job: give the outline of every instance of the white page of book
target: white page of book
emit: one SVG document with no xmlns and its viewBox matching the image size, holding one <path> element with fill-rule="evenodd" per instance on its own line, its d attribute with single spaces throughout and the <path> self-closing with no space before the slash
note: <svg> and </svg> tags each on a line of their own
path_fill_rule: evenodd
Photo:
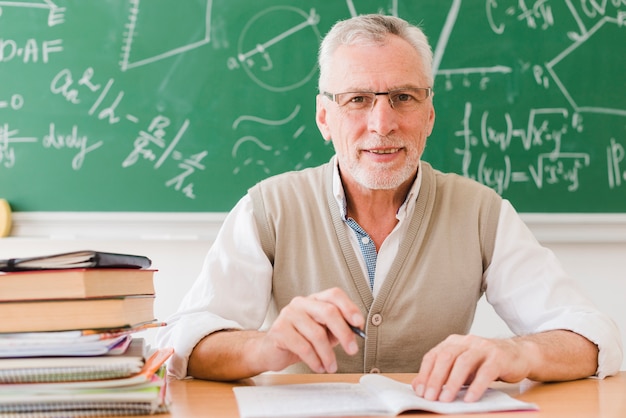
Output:
<svg viewBox="0 0 626 418">
<path fill-rule="evenodd" d="M 389 413 L 385 404 L 361 385 L 346 383 L 313 383 L 287 385 L 236 387 L 234 389 L 241 418 L 269 418 L 308 417 L 354 415 L 384 415 Z"/>
<path fill-rule="evenodd" d="M 520 401 L 502 392 L 492 389 L 488 390 L 478 402 L 468 403 L 462 400 L 464 392 L 460 393 L 456 400 L 452 402 L 429 401 L 417 396 L 410 385 L 396 381 L 384 376 L 371 374 L 362 376 L 359 384 L 345 383 L 317 383 L 268 386 L 233 387 L 241 418 L 280 418 L 358 415 L 396 415 L 404 411 L 415 410 L 429 411 L 446 414 L 537 409 L 536 405 Z"/>
</svg>

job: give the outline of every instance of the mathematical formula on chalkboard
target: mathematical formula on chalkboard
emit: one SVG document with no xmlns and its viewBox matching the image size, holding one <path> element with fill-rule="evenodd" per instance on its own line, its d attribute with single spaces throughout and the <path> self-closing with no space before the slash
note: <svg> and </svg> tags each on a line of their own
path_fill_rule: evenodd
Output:
<svg viewBox="0 0 626 418">
<path fill-rule="evenodd" d="M 421 25 L 432 43 L 434 56 L 436 124 L 423 158 L 440 170 L 456 172 L 490 186 L 524 212 L 626 212 L 626 2 L 618 0 L 505 1 L 431 0 L 260 1 L 230 0 L 103 0 L 95 3 L 76 0 L 0 1 L 0 160 L 0 196 L 9 200 L 16 211 L 226 211 L 256 182 L 268 176 L 323 163 L 333 154 L 332 146 L 321 139 L 313 119 L 317 80 L 316 52 L 321 38 L 335 21 L 362 13 L 390 13 Z"/>
</svg>

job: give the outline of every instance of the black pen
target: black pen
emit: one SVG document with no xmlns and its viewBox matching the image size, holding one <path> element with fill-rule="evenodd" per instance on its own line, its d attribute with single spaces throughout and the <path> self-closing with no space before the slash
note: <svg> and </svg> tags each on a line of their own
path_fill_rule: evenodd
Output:
<svg viewBox="0 0 626 418">
<path fill-rule="evenodd" d="M 354 326 L 350 324 L 348 324 L 351 330 L 357 335 L 364 339 L 368 338 L 364 331 L 359 328 Z"/>
</svg>

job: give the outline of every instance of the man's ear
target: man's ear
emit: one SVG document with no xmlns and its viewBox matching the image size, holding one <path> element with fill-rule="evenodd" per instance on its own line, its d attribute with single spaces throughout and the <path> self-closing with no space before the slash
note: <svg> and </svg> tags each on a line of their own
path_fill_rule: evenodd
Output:
<svg viewBox="0 0 626 418">
<path fill-rule="evenodd" d="M 435 118 L 435 111 L 433 106 L 431 106 L 431 108 L 429 118 L 429 124 L 428 133 L 427 137 L 429 137 L 431 135 L 434 128 Z"/>
<path fill-rule="evenodd" d="M 323 102 L 324 98 L 320 93 L 316 97 L 316 122 L 319 130 L 323 137 L 326 141 L 330 141 L 331 137 L 330 130 L 327 123 L 327 111 Z"/>
</svg>

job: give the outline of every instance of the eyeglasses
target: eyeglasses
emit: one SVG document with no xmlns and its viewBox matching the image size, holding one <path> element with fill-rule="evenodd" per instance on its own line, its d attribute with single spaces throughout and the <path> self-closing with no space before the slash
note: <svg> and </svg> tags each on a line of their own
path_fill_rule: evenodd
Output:
<svg viewBox="0 0 626 418">
<path fill-rule="evenodd" d="M 416 110 L 422 102 L 432 95 L 432 88 L 404 88 L 385 92 L 347 92 L 334 94 L 327 92 L 320 93 L 338 104 L 339 106 L 351 111 L 370 111 L 376 102 L 377 96 L 386 95 L 392 108 L 400 112 L 410 112 Z"/>
</svg>

